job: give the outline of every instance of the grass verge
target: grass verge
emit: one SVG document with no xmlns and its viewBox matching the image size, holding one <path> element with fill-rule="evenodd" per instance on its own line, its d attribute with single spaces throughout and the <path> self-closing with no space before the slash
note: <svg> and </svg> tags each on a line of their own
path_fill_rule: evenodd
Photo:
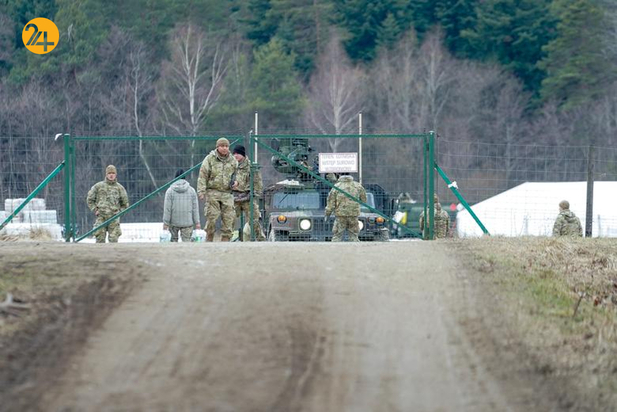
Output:
<svg viewBox="0 0 617 412">
<path fill-rule="evenodd" d="M 565 408 L 581 410 L 617 410 L 617 241 L 608 239 L 520 238 L 488 238 L 453 241 L 454 245 L 473 270 L 473 280 L 497 307 L 509 336 L 513 336 L 519 349 L 537 361 L 539 372 L 547 378 L 554 377 L 572 384 L 572 391 L 562 403 Z"/>
</svg>

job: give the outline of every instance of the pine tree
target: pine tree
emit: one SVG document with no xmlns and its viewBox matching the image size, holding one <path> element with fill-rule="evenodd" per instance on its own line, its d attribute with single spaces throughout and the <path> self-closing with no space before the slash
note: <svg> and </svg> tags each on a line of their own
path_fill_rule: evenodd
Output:
<svg viewBox="0 0 617 412">
<path fill-rule="evenodd" d="M 387 31 L 390 37 L 395 21 L 399 35 L 404 32 L 411 26 L 412 16 L 412 2 L 400 0 L 339 0 L 335 2 L 337 21 L 347 32 L 347 38 L 344 43 L 346 51 L 353 60 L 368 61 L 374 60 L 380 36 L 383 38 Z M 386 21 L 388 26 L 384 28 Z"/>
<path fill-rule="evenodd" d="M 604 93 L 605 86 L 615 80 L 615 70 L 603 54 L 603 22 L 604 16 L 603 11 L 590 0 L 574 0 L 566 1 L 560 0 L 555 4 L 554 11 L 560 18 L 557 28 L 558 36 L 543 49 L 548 55 L 540 62 L 540 67 L 547 71 L 547 76 L 542 83 L 541 95 L 544 100 L 556 100 L 566 109 L 580 106 L 600 96 Z"/>
<path fill-rule="evenodd" d="M 393 14 L 389 13 L 387 17 L 382 24 L 377 33 L 377 37 L 376 42 L 378 47 L 391 48 L 396 42 L 400 36 L 400 29 L 396 20 Z"/>
<path fill-rule="evenodd" d="M 252 41 L 255 46 L 259 47 L 268 43 L 272 37 L 276 34 L 277 26 L 277 22 L 272 20 L 269 14 L 270 10 L 272 9 L 271 0 L 249 0 L 247 7 L 247 15 L 243 22 L 246 28 L 246 35 L 248 39 Z"/>
<path fill-rule="evenodd" d="M 435 16 L 445 33 L 445 41 L 446 45 L 451 52 L 458 56 L 464 56 L 468 54 L 469 50 L 469 44 L 467 40 L 461 37 L 461 32 L 473 28 L 476 23 L 476 6 L 479 0 L 439 0 L 435 7 Z"/>
<path fill-rule="evenodd" d="M 251 88 L 249 94 L 250 107 L 260 113 L 260 117 L 268 128 L 289 128 L 295 126 L 304 104 L 301 87 L 294 69 L 294 55 L 285 51 L 282 42 L 276 37 L 254 52 L 254 64 L 251 76 Z"/>
<path fill-rule="evenodd" d="M 468 55 L 482 60 L 496 60 L 522 80 L 527 90 L 538 94 L 541 82 L 546 73 L 536 65 L 544 56 L 543 48 L 554 36 L 555 18 L 547 11 L 551 0 L 491 0 L 481 3 L 477 10 L 477 21 L 474 28 L 463 30 L 462 37 L 469 42 L 470 50 Z"/>
</svg>

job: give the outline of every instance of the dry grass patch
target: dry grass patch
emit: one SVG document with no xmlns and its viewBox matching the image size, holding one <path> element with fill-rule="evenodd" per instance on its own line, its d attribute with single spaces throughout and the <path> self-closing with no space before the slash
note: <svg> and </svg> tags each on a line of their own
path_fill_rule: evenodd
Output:
<svg viewBox="0 0 617 412">
<path fill-rule="evenodd" d="M 5 242 L 28 241 L 54 241 L 52 234 L 47 229 L 38 227 L 34 227 L 25 234 L 12 234 L 0 233 L 0 242 Z"/>
<path fill-rule="evenodd" d="M 607 239 L 505 238 L 483 238 L 474 240 L 458 240 L 453 243 L 463 254 L 475 271 L 475 280 L 485 293 L 497 295 L 498 312 L 503 319 L 505 327 L 516 331 L 519 347 L 542 365 L 543 374 L 569 378 L 584 395 L 581 399 L 592 410 L 611 410 L 607 405 L 617 405 L 617 240 Z"/>
</svg>

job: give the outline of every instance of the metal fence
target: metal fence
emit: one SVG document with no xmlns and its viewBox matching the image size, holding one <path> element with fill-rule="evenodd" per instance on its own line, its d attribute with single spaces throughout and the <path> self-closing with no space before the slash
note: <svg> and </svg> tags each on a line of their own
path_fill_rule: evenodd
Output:
<svg viewBox="0 0 617 412">
<path fill-rule="evenodd" d="M 617 180 L 617 148 L 606 147 L 493 144 L 461 141 L 437 137 L 435 148 L 435 160 L 473 206 L 491 234 L 521 235 L 550 234 L 550 225 L 557 213 L 557 202 L 563 198 L 571 201 L 572 208 L 585 224 L 587 219 L 586 182 L 592 176 L 595 186 L 592 218 L 594 235 L 617 236 L 617 217 L 614 211 L 614 184 Z M 85 197 L 93 184 L 103 179 L 105 166 L 112 163 L 118 167 L 118 179 L 127 189 L 131 203 L 135 203 L 174 178 L 177 168 L 187 169 L 199 163 L 214 146 L 218 135 L 202 137 L 97 137 L 73 136 L 71 199 L 74 235 L 84 234 L 93 227 L 94 217 L 86 206 Z M 346 152 L 359 153 L 361 141 L 361 163 L 362 183 L 373 190 L 375 205 L 390 216 L 396 213 L 397 201 L 404 197 L 422 204 L 426 196 L 423 139 L 413 135 L 367 135 L 361 136 L 275 135 L 258 135 L 262 142 L 271 146 L 276 139 L 279 145 L 287 139 L 307 138 L 313 158 L 319 153 Z M 65 159 L 63 137 L 0 137 L 0 209 L 0 219 L 4 217 Z M 37 196 L 45 202 L 35 202 L 16 217 L 12 225 L 55 221 L 58 226 L 66 223 L 65 171 L 61 171 Z M 122 217 L 123 227 L 149 233 L 124 234 L 137 238 L 157 238 L 162 224 L 164 191 L 160 191 Z M 265 187 L 271 186 L 289 177 L 273 166 L 273 155 L 262 148 L 257 148 L 256 158 L 262 169 Z M 459 201 L 436 173 L 432 182 L 444 205 L 458 205 Z M 533 184 L 573 183 L 579 186 L 562 186 L 561 190 L 547 190 L 548 186 L 529 186 Z M 250 146 L 250 137 L 235 134 L 230 140 Z M 506 205 L 494 202 L 508 193 L 515 194 Z M 196 187 L 197 171 L 186 177 L 192 186 Z M 500 224 L 511 220 L 513 229 L 502 229 Z M 461 235 L 461 226 L 451 233 Z M 464 216 L 465 212 L 458 210 L 458 216 Z M 309 166 L 316 167 L 311 158 Z M 523 192 L 516 192 L 526 187 L 530 188 Z M 402 235 L 391 231 L 394 236 Z"/>
<path fill-rule="evenodd" d="M 474 210 L 492 234 L 511 236 L 536 235 L 552 235 L 552 226 L 559 211 L 557 206 L 561 200 L 569 200 L 572 210 L 580 219 L 584 227 L 590 221 L 594 236 L 617 237 L 617 212 L 614 205 L 617 200 L 617 148 L 585 146 L 493 144 L 457 141 L 445 138 L 437 138 L 436 149 L 436 162 L 448 172 L 457 182 L 457 186 L 474 206 Z M 458 236 L 479 235 L 476 225 L 471 223 L 464 211 L 459 216 Z M 448 188 L 438 184 L 437 191 L 445 200 L 455 201 Z M 593 186 L 588 186 L 588 181 L 594 182 Z M 587 193 L 593 187 L 593 193 Z"/>
<path fill-rule="evenodd" d="M 347 154 L 355 158 L 356 167 L 352 173 L 338 173 L 350 174 L 365 187 L 368 197 L 367 202 L 362 205 L 360 219 L 360 240 L 384 241 L 395 231 L 403 236 L 421 237 L 420 231 L 398 224 L 392 219 L 397 209 L 397 203 L 403 195 L 406 201 L 413 202 L 420 210 L 424 208 L 424 200 L 432 189 L 427 166 L 429 162 L 428 144 L 433 134 L 424 134 L 394 135 L 260 135 L 250 142 L 260 141 L 255 148 L 258 162 L 261 166 L 266 189 L 263 200 L 262 212 L 266 233 L 273 240 L 329 241 L 332 236 L 333 219 L 324 220 L 327 201 L 334 179 L 322 170 L 324 165 L 319 162 L 320 154 Z M 277 223 L 277 218 L 286 219 Z"/>
</svg>

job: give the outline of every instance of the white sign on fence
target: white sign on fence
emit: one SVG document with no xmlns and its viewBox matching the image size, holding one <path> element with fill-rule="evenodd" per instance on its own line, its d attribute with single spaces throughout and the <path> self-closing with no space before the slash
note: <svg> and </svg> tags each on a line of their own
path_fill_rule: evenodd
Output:
<svg viewBox="0 0 617 412">
<path fill-rule="evenodd" d="M 319 173 L 358 173 L 358 154 L 354 152 L 355 153 L 319 153 Z"/>
</svg>

